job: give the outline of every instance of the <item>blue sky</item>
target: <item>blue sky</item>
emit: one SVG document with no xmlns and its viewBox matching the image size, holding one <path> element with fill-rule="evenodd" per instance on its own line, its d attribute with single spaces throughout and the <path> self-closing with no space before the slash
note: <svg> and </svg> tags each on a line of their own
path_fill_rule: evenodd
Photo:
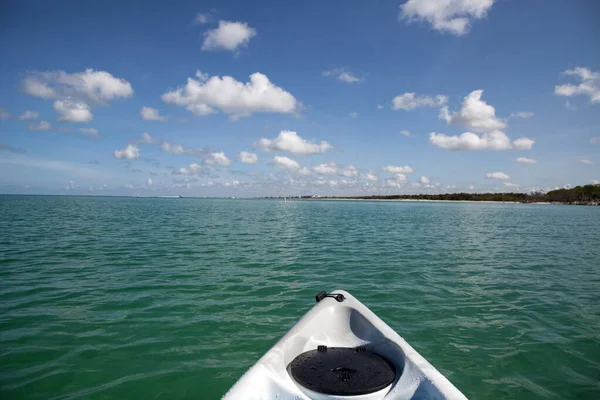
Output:
<svg viewBox="0 0 600 400">
<path fill-rule="evenodd" d="M 591 183 L 600 181 L 600 5 L 594 1 L 531 2 L 482 0 L 397 1 L 259 2 L 130 2 L 62 1 L 59 6 L 47 1 L 1 2 L 0 13 L 0 193 L 137 195 L 240 196 L 319 194 L 411 193 L 525 191 Z"/>
</svg>

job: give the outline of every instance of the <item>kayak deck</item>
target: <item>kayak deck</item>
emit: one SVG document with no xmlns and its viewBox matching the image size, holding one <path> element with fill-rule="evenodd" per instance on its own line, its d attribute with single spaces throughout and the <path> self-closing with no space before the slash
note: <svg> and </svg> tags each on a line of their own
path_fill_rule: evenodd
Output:
<svg viewBox="0 0 600 400">
<path fill-rule="evenodd" d="M 335 291 L 336 298 L 321 296 L 318 303 L 307 313 L 250 369 L 246 372 L 223 398 L 228 400 L 241 399 L 314 399 L 354 399 L 367 400 L 386 399 L 467 399 L 464 395 L 392 329 L 358 300 L 345 291 Z M 353 349 L 360 353 L 368 353 L 383 359 L 391 365 L 395 373 L 391 384 L 376 387 L 373 391 L 358 387 L 356 382 L 365 372 L 359 365 L 365 362 L 366 358 L 356 361 L 344 361 L 335 368 L 322 367 L 324 372 L 317 371 L 294 374 L 290 371 L 299 355 L 331 348 Z M 313 381 L 320 376 L 327 381 L 331 376 L 317 374 L 329 372 L 341 380 L 338 384 L 342 389 L 328 389 L 329 382 L 309 384 L 300 376 L 309 377 Z M 322 355 L 311 368 L 318 369 L 320 363 L 329 363 L 334 349 L 327 355 Z M 353 392 L 349 387 L 353 385 L 359 388 Z M 384 374 L 389 372 L 382 370 L 376 373 Z M 345 380 L 347 388 L 343 389 Z M 296 370 L 301 367 L 295 365 Z"/>
</svg>

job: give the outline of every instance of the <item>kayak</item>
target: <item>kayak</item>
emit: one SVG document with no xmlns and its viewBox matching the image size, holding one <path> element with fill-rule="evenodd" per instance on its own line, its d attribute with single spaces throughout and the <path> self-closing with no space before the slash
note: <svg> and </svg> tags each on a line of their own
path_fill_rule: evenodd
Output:
<svg viewBox="0 0 600 400">
<path fill-rule="evenodd" d="M 312 400 L 351 399 L 355 400 L 422 399 L 467 399 L 462 393 L 416 351 L 397 333 L 359 301 L 346 291 L 338 290 L 329 294 L 322 292 L 316 296 L 317 304 L 310 310 L 232 386 L 222 399 L 231 400 L 243 399 Z"/>
</svg>

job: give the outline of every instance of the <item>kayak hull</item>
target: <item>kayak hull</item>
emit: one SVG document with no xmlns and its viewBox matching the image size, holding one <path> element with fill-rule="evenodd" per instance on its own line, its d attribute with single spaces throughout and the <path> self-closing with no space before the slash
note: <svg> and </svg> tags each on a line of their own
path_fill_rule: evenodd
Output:
<svg viewBox="0 0 600 400">
<path fill-rule="evenodd" d="M 341 303 L 330 297 L 324 298 L 307 313 L 250 369 L 237 382 L 224 396 L 225 400 L 246 399 L 292 399 L 313 400 L 350 399 L 354 400 L 405 399 L 467 399 L 464 395 L 416 351 L 400 336 L 371 311 L 350 294 L 344 291 L 338 290 L 333 294 L 342 294 L 345 299 Z M 317 393 L 296 383 L 285 368 L 300 354 L 315 349 L 321 345 L 332 347 L 353 347 L 364 346 L 369 350 L 384 357 L 393 364 L 398 373 L 394 382 L 389 386 L 376 392 L 357 396 L 339 396 Z"/>
</svg>

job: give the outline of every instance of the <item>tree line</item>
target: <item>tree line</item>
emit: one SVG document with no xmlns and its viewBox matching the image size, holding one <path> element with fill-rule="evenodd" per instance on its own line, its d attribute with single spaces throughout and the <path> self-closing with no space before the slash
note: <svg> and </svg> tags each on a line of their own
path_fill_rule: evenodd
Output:
<svg viewBox="0 0 600 400">
<path fill-rule="evenodd" d="M 548 192 L 516 193 L 509 192 L 505 193 L 465 193 L 427 194 L 405 195 L 378 195 L 364 196 L 335 197 L 333 198 L 374 200 L 436 200 L 459 201 L 487 201 L 531 203 L 543 202 L 567 204 L 600 205 L 600 184 L 578 186 L 568 189 L 561 189 L 553 190 Z"/>
</svg>

